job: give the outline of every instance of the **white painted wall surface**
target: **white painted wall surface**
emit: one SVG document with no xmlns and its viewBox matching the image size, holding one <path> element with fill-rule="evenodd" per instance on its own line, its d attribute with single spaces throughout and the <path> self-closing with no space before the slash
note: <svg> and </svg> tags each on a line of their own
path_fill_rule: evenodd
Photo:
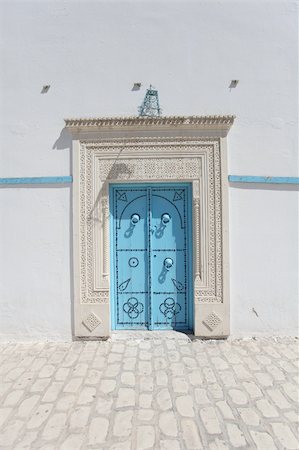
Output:
<svg viewBox="0 0 299 450">
<path fill-rule="evenodd" d="M 1 23 L 0 30 L 0 142 L 1 148 L 0 177 L 60 176 L 70 174 L 70 138 L 63 130 L 63 117 L 136 115 L 149 83 L 158 88 L 163 115 L 235 114 L 237 119 L 229 135 L 229 174 L 245 175 L 298 176 L 298 158 L 297 141 L 298 70 L 297 1 L 283 1 L 108 1 L 23 1 L 0 2 Z M 2 340 L 71 339 L 71 302 L 72 296 L 70 226 L 70 187 L 1 187 L 0 335 Z M 296 334 L 298 321 L 298 189 L 281 186 L 232 185 L 230 189 L 231 307 L 232 335 Z M 135 92 L 130 91 L 134 82 L 142 82 L 142 90 Z M 228 85 L 232 79 L 240 79 L 238 87 L 230 90 Z M 47 94 L 39 93 L 46 83 L 52 86 Z"/>
</svg>

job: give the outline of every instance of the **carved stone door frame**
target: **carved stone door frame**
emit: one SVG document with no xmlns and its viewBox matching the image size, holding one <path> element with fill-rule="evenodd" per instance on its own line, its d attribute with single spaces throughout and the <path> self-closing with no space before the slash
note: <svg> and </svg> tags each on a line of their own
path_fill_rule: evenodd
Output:
<svg viewBox="0 0 299 450">
<path fill-rule="evenodd" d="M 180 117 L 73 119 L 66 119 L 66 128 L 71 132 L 73 139 L 73 250 L 74 298 L 74 334 L 78 337 L 103 337 L 111 335 L 110 293 L 109 222 L 109 183 L 176 182 L 192 182 L 193 229 L 194 335 L 204 337 L 223 337 L 229 335 L 229 302 L 227 165 L 226 136 L 234 120 L 234 116 L 204 116 L 200 117 Z"/>
</svg>

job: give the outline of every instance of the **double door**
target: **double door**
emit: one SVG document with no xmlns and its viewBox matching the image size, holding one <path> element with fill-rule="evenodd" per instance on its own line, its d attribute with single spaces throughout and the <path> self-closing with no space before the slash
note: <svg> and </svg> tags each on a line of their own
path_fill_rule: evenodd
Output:
<svg viewBox="0 0 299 450">
<path fill-rule="evenodd" d="M 112 305 L 112 324 L 114 329 L 168 329 L 185 330 L 192 329 L 192 291 L 191 287 L 192 267 L 192 247 L 191 224 L 192 220 L 191 201 L 191 187 L 188 183 L 180 184 L 153 184 L 143 185 L 112 185 L 110 189 L 112 260 L 112 293 L 111 297 Z"/>
</svg>

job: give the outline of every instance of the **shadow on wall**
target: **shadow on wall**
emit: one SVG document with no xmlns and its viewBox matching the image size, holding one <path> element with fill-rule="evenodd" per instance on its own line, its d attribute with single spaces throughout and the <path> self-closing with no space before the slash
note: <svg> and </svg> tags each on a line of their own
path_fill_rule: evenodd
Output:
<svg viewBox="0 0 299 450">
<path fill-rule="evenodd" d="M 69 149 L 71 154 L 72 143 L 72 139 L 71 135 L 67 129 L 65 128 L 64 127 L 61 131 L 59 136 L 53 145 L 52 149 L 55 150 L 64 150 Z"/>
</svg>

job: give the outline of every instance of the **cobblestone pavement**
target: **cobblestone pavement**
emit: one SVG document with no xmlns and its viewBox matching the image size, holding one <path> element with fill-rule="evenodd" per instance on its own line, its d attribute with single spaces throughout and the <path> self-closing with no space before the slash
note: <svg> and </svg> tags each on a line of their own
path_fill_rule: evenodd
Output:
<svg viewBox="0 0 299 450">
<path fill-rule="evenodd" d="M 164 450 L 193 449 L 232 449 L 239 448 L 269 450 L 274 449 L 299 449 L 297 430 L 298 420 L 298 369 L 296 363 L 299 341 L 291 338 L 214 341 L 191 340 L 181 333 L 167 335 L 162 332 L 150 335 L 117 335 L 109 341 L 94 342 L 9 344 L 0 346 L 1 375 L 0 388 L 1 393 L 0 414 L 0 449 L 21 449 L 66 450 L 89 449 L 122 450 L 160 449 Z"/>
</svg>

